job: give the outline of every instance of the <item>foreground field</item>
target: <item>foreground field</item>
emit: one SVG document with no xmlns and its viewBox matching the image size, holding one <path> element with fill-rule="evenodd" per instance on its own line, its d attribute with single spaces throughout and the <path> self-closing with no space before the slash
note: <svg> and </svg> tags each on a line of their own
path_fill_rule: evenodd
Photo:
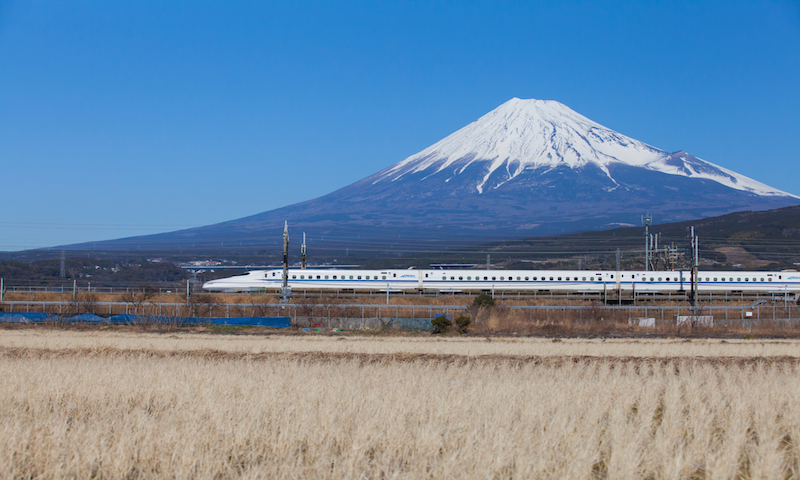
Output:
<svg viewBox="0 0 800 480">
<path fill-rule="evenodd" d="M 797 341 L 639 341 L 458 339 L 322 337 L 123 334 L 112 332 L 85 333 L 33 329 L 5 331 L 0 336 L 0 468 L 2 477 L 199 478 L 219 477 L 340 478 L 795 478 L 800 476 L 800 390 Z"/>
<path fill-rule="evenodd" d="M 567 338 L 557 339 L 534 337 L 440 337 L 427 335 L 415 336 L 302 335 L 296 336 L 283 334 L 246 336 L 196 333 L 178 331 L 165 334 L 92 330 L 27 329 L 5 330 L 0 335 L 0 348 L 39 349 L 62 351 L 69 350 L 86 353 L 111 349 L 129 352 L 156 352 L 172 354 L 190 352 L 260 356 L 293 353 L 396 355 L 448 355 L 460 357 L 498 356 L 503 357 L 572 357 L 576 356 L 634 358 L 707 357 L 711 358 L 730 357 L 746 358 L 789 357 L 800 356 L 800 339 L 646 339 Z"/>
</svg>

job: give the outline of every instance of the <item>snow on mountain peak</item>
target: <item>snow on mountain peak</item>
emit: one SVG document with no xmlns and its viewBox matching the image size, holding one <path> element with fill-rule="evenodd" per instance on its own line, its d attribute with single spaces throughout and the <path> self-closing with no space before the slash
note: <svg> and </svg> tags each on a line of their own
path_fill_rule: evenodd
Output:
<svg viewBox="0 0 800 480">
<path fill-rule="evenodd" d="M 608 168 L 614 162 L 674 175 L 713 180 L 734 189 L 770 196 L 794 196 L 690 155 L 685 152 L 668 153 L 614 131 L 587 118 L 557 101 L 513 98 L 480 118 L 420 152 L 378 173 L 371 178 L 373 184 L 386 181 L 396 181 L 409 174 L 424 173 L 426 178 L 443 171 L 458 175 L 474 164 L 481 164 L 483 176 L 474 182 L 477 193 L 483 193 L 486 183 L 496 170 L 504 169 L 507 177 L 501 184 L 508 183 L 527 169 L 550 169 L 562 166 L 577 169 L 590 164 L 597 166 L 616 184 Z"/>
</svg>

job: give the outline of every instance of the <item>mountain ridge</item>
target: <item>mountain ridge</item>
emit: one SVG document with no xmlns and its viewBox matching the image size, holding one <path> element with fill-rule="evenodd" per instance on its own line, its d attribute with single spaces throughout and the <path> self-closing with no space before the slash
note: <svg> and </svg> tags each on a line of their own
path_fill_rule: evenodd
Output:
<svg viewBox="0 0 800 480">
<path fill-rule="evenodd" d="M 515 238 L 605 229 L 621 224 L 637 224 L 641 213 L 652 213 L 663 223 L 715 216 L 742 210 L 766 210 L 800 204 L 800 198 L 683 152 L 666 152 L 600 125 L 555 101 L 523 100 L 515 98 L 420 152 L 363 179 L 318 198 L 218 224 L 174 232 L 96 243 L 107 248 L 129 248 L 229 242 L 272 244 L 279 242 L 284 221 L 318 239 L 328 236 L 370 238 L 379 244 L 405 238 L 428 242 L 472 243 L 504 237 Z"/>
</svg>

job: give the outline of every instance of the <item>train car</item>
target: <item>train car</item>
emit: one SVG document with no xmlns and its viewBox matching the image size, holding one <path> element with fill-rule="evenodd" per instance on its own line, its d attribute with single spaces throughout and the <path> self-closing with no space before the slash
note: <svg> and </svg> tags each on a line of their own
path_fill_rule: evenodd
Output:
<svg viewBox="0 0 800 480">
<path fill-rule="evenodd" d="M 687 271 L 645 271 L 529 270 L 397 269 L 375 270 L 289 269 L 287 283 L 294 291 L 325 292 L 412 292 L 473 293 L 489 291 L 516 292 L 597 293 L 612 291 L 648 293 L 681 293 L 691 289 L 691 273 Z M 790 272 L 699 271 L 697 283 L 699 293 L 800 293 L 800 273 Z M 206 282 L 202 288 L 208 291 L 229 292 L 279 291 L 282 283 L 283 270 L 258 270 L 231 277 Z"/>
</svg>

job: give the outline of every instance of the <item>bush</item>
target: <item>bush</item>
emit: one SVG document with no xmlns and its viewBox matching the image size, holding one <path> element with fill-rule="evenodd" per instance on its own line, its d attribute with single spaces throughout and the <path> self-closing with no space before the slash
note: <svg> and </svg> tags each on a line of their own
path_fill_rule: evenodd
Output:
<svg viewBox="0 0 800 480">
<path fill-rule="evenodd" d="M 431 321 L 433 329 L 432 328 L 432 333 L 437 334 L 445 333 L 452 325 L 451 320 L 444 316 L 437 316 Z"/>
<path fill-rule="evenodd" d="M 464 334 L 466 333 L 471 321 L 470 317 L 462 315 L 455 319 L 455 322 L 458 329 L 459 333 Z"/>
<path fill-rule="evenodd" d="M 475 298 L 473 305 L 480 307 L 490 307 L 495 305 L 495 299 L 490 295 L 484 293 Z"/>
</svg>

